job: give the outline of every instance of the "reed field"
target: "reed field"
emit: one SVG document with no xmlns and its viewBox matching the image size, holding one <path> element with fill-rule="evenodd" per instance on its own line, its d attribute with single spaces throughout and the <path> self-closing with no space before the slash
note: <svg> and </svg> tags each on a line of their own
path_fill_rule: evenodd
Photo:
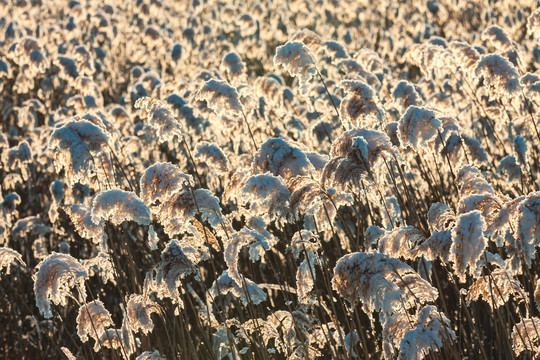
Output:
<svg viewBox="0 0 540 360">
<path fill-rule="evenodd" d="M 370 1 L 366 0 L 99 0 L 0 0 L 0 359 L 134 360 L 181 359 L 396 359 L 540 359 L 540 1 L 525 0 Z"/>
</svg>

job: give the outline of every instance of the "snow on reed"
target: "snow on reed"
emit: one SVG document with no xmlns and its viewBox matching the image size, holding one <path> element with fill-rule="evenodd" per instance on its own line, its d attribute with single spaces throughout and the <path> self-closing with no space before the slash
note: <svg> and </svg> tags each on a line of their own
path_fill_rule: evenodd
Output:
<svg viewBox="0 0 540 360">
<path fill-rule="evenodd" d="M 72 288 L 76 287 L 78 291 L 80 301 L 84 301 L 86 297 L 86 293 L 84 280 L 88 278 L 88 273 L 78 260 L 69 255 L 54 252 L 36 266 L 37 272 L 34 277 L 34 291 L 36 299 L 36 305 L 42 315 L 46 318 L 50 318 L 53 316 L 51 310 L 51 300 L 54 304 L 63 306 L 67 305 L 67 298 Z"/>
<path fill-rule="evenodd" d="M 93 200 L 91 214 L 93 223 L 98 224 L 102 220 L 109 221 L 117 226 L 125 221 L 134 221 L 141 225 L 148 225 L 150 221 L 150 209 L 139 198 L 135 193 L 116 188 L 98 193 Z"/>
<path fill-rule="evenodd" d="M 273 61 L 275 66 L 283 65 L 287 69 L 291 76 L 298 77 L 300 89 L 302 95 L 307 95 L 310 87 L 310 82 L 317 73 L 316 64 L 316 57 L 306 45 L 300 41 L 290 41 L 283 45 L 277 47 Z"/>
</svg>

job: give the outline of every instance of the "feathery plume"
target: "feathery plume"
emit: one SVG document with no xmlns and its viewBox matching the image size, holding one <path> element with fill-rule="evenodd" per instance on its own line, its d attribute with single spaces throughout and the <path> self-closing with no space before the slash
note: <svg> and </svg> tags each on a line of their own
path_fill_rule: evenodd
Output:
<svg viewBox="0 0 540 360">
<path fill-rule="evenodd" d="M 76 320 L 77 326 L 77 333 L 82 342 L 88 342 L 88 334 L 96 341 L 100 340 L 101 336 L 109 326 L 114 326 L 114 323 L 108 310 L 105 308 L 103 303 L 98 299 L 83 305 L 79 309 Z"/>
<path fill-rule="evenodd" d="M 423 232 L 411 226 L 407 226 L 405 227 L 400 227 L 386 233 L 380 237 L 378 247 L 379 252 L 394 258 L 398 258 L 400 257 L 406 260 L 410 260 L 415 258 L 411 252 L 414 247 L 425 240 Z"/>
<path fill-rule="evenodd" d="M 210 79 L 204 84 L 201 87 L 196 94 L 196 99 L 202 101 L 206 101 L 209 107 L 219 115 L 230 116 L 237 116 L 243 113 L 244 108 L 240 100 L 239 95 L 236 89 L 223 80 Z"/>
<path fill-rule="evenodd" d="M 222 150 L 217 144 L 204 141 L 201 141 L 196 145 L 193 157 L 197 160 L 206 164 L 219 175 L 225 175 L 228 173 L 230 164 L 228 159 Z"/>
<path fill-rule="evenodd" d="M 431 350 L 439 350 L 446 342 L 453 342 L 456 338 L 455 332 L 451 329 L 449 319 L 442 313 L 437 311 L 436 307 L 430 305 L 421 309 L 417 317 L 415 328 L 406 332 L 400 344 L 399 360 L 421 360 L 425 358 Z"/>
<path fill-rule="evenodd" d="M 517 219 L 517 226 L 516 237 L 521 245 L 524 259 L 527 265 L 531 267 L 531 260 L 535 258 L 535 247 L 540 245 L 540 192 L 533 192 L 528 195 L 519 205 L 517 209 L 518 218 Z"/>
<path fill-rule="evenodd" d="M 438 296 L 437 290 L 433 287 L 409 266 L 394 258 L 390 258 L 383 254 L 375 252 L 371 253 L 358 252 L 346 255 L 339 259 L 334 269 L 334 276 L 332 280 L 332 288 L 354 305 L 360 299 L 367 312 L 382 311 L 389 314 L 409 309 L 418 302 L 422 304 L 429 301 L 434 301 Z"/>
<path fill-rule="evenodd" d="M 65 306 L 67 303 L 67 297 L 71 288 L 77 286 L 79 297 L 83 302 L 86 296 L 84 280 L 89 278 L 88 273 L 84 267 L 74 258 L 69 255 L 54 252 L 37 265 L 37 272 L 34 277 L 34 291 L 36 298 L 36 305 L 45 318 L 52 318 L 51 305 L 51 300 L 54 304 Z"/>
<path fill-rule="evenodd" d="M 512 345 L 515 355 L 518 356 L 524 351 L 529 351 L 531 355 L 534 354 L 538 354 L 540 351 L 540 338 L 538 334 L 538 329 L 540 329 L 540 319 L 536 317 L 528 319 L 522 319 L 522 321 L 514 326 L 512 333 Z"/>
<path fill-rule="evenodd" d="M 105 130 L 86 120 L 71 120 L 52 132 L 49 142 L 49 148 L 54 151 L 54 159 L 57 172 L 65 169 L 68 180 L 71 185 L 75 184 L 78 181 L 84 184 L 88 184 L 92 178 L 96 176 L 102 185 L 106 184 L 113 185 L 114 179 L 114 174 L 111 160 L 107 149 L 110 136 Z"/>
<path fill-rule="evenodd" d="M 422 107 L 410 106 L 402 117 L 399 122 L 398 131 L 402 146 L 410 145 L 415 151 L 419 151 L 420 149 L 427 150 L 429 149 L 429 143 L 437 137 L 438 133 L 442 131 L 442 126 L 441 121 L 437 118 L 437 114 L 435 111 Z"/>
<path fill-rule="evenodd" d="M 153 330 L 154 324 L 151 318 L 152 313 L 160 312 L 161 310 L 158 304 L 152 301 L 148 296 L 135 294 L 131 294 L 127 304 L 127 314 L 131 330 L 136 333 L 141 329 L 145 335 Z"/>
<path fill-rule="evenodd" d="M 91 214 L 92 220 L 95 224 L 99 224 L 101 220 L 109 221 L 117 226 L 125 221 L 134 221 L 141 225 L 148 225 L 150 222 L 150 210 L 139 198 L 135 193 L 126 191 L 117 188 L 98 193 L 93 200 Z"/>
<path fill-rule="evenodd" d="M 363 125 L 371 125 L 373 121 L 377 121 L 376 125 L 382 122 L 385 114 L 383 109 L 376 95 L 370 86 L 361 81 L 351 80 L 344 80 L 338 85 L 348 93 L 342 100 L 340 104 L 340 111 L 342 120 L 352 123 L 359 127 Z"/>
<path fill-rule="evenodd" d="M 289 197 L 291 194 L 282 178 L 268 173 L 255 175 L 248 178 L 239 192 L 239 196 L 243 201 L 250 203 L 252 209 L 258 216 L 266 214 L 272 219 L 281 219 L 284 223 L 288 217 L 286 215 L 289 210 Z"/>
<path fill-rule="evenodd" d="M 291 76 L 298 77 L 300 89 L 302 95 L 308 95 L 310 85 L 309 83 L 317 73 L 316 66 L 316 57 L 306 45 L 300 41 L 290 41 L 283 45 L 278 47 L 277 48 L 273 61 L 275 66 L 284 65 L 290 74 Z"/>
<path fill-rule="evenodd" d="M 522 90 L 519 79 L 520 79 L 519 73 L 510 61 L 498 54 L 490 54 L 488 55 L 484 55 L 476 65 L 474 72 L 477 82 L 483 79 L 484 83 L 493 91 L 495 95 L 500 97 L 505 96 L 514 96 Z"/>
<path fill-rule="evenodd" d="M 487 242 L 483 234 L 486 229 L 486 223 L 479 210 L 475 210 L 459 216 L 455 226 L 452 231 L 451 259 L 454 263 L 456 272 L 458 277 L 461 282 L 465 282 L 467 272 L 476 279 L 480 274 L 481 268 L 476 265 L 481 256 L 487 244 Z"/>
<path fill-rule="evenodd" d="M 16 251 L 10 248 L 6 247 L 0 247 L 0 271 L 6 268 L 6 274 L 10 275 L 10 271 L 11 265 L 15 262 L 17 262 L 23 266 L 26 266 L 25 262 L 22 259 L 22 255 L 20 254 Z"/>
<path fill-rule="evenodd" d="M 316 171 L 306 155 L 301 149 L 293 145 L 281 138 L 272 138 L 265 142 L 254 156 L 251 168 L 253 175 L 263 174 L 270 171 L 274 176 L 281 176 L 286 182 L 296 176 L 306 176 L 315 175 Z"/>
<path fill-rule="evenodd" d="M 168 163 L 156 163 L 146 169 L 140 179 L 141 198 L 147 206 L 152 208 L 154 211 L 154 205 L 158 202 L 162 203 L 166 201 L 177 192 L 195 184 L 191 175 L 183 173 L 178 166 Z"/>
<path fill-rule="evenodd" d="M 157 99 L 146 97 L 140 97 L 135 103 L 135 108 L 146 110 L 149 125 L 156 129 L 158 138 L 162 142 L 173 141 L 175 136 L 182 139 L 184 135 L 184 131 L 181 125 L 166 105 Z"/>
<path fill-rule="evenodd" d="M 105 232 L 105 225 L 104 221 L 100 219 L 95 223 L 92 218 L 91 208 L 81 204 L 71 205 L 65 205 L 64 210 L 69 217 L 77 232 L 82 238 L 92 240 L 95 244 L 105 243 L 107 236 Z"/>
</svg>

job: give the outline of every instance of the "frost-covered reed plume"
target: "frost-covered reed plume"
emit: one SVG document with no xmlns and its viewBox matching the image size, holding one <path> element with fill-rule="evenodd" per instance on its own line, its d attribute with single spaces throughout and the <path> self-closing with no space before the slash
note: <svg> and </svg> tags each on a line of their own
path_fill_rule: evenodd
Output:
<svg viewBox="0 0 540 360">
<path fill-rule="evenodd" d="M 483 234 L 486 229 L 486 223 L 479 210 L 476 210 L 459 216 L 455 226 L 452 231 L 452 244 L 450 250 L 451 256 L 457 275 L 461 282 L 465 282 L 467 273 L 471 275 L 475 278 L 478 278 L 482 269 L 477 263 L 482 255 L 487 244 L 487 241 Z"/>
<path fill-rule="evenodd" d="M 217 144 L 204 141 L 201 141 L 196 145 L 195 150 L 193 155 L 194 159 L 202 163 L 206 163 L 211 169 L 211 171 L 215 171 L 219 175 L 225 175 L 229 172 L 230 163 L 228 158 L 223 151 Z"/>
<path fill-rule="evenodd" d="M 181 171 L 179 167 L 171 163 L 155 163 L 146 169 L 140 179 L 140 187 L 141 191 L 140 196 L 146 205 L 152 209 L 154 209 L 156 204 L 162 203 L 169 199 L 175 192 L 187 189 L 190 186 L 194 186 L 193 178 L 192 176 Z"/>
<path fill-rule="evenodd" d="M 286 221 L 289 208 L 289 197 L 291 194 L 284 181 L 281 177 L 275 176 L 270 173 L 254 175 L 247 179 L 244 185 L 240 190 L 239 197 L 246 203 L 250 202 L 250 207 L 254 214 L 266 218 L 270 221 L 276 219 L 282 224 Z"/>
<path fill-rule="evenodd" d="M 379 238 L 378 245 L 378 250 L 379 252 L 395 258 L 412 259 L 416 258 L 412 251 L 417 245 L 425 240 L 424 234 L 419 230 L 411 226 L 404 227 L 399 227 L 385 233 Z"/>
<path fill-rule="evenodd" d="M 523 351 L 528 351 L 532 354 L 538 354 L 540 351 L 540 338 L 539 334 L 538 329 L 540 329 L 540 319 L 536 317 L 533 317 L 528 319 L 522 319 L 522 321 L 515 325 L 512 332 L 512 345 L 515 355 L 519 356 Z"/>
<path fill-rule="evenodd" d="M 110 136 L 107 131 L 87 120 L 79 120 L 75 118 L 55 129 L 51 135 L 49 142 L 49 146 L 54 152 L 55 167 L 58 173 L 64 168 L 68 182 L 72 185 L 78 182 L 85 184 L 90 184 L 96 177 L 102 187 L 110 187 L 114 186 L 115 182 L 114 172 L 108 148 L 108 143 Z"/>
<path fill-rule="evenodd" d="M 289 199 L 291 207 L 290 217 L 296 221 L 303 215 L 304 223 L 304 228 L 314 231 L 325 229 L 330 230 L 334 223 L 339 208 L 354 203 L 350 193 L 339 191 L 333 188 L 324 188 L 320 182 L 309 177 L 303 176 L 298 176 L 289 181 L 289 188 L 291 192 Z"/>
<path fill-rule="evenodd" d="M 245 73 L 246 67 L 239 54 L 233 51 L 224 55 L 221 63 L 221 67 L 230 79 L 239 80 Z"/>
<path fill-rule="evenodd" d="M 429 305 L 420 310 L 413 328 L 405 333 L 400 343 L 399 360 L 421 360 L 427 357 L 430 351 L 441 349 L 445 343 L 452 343 L 456 338 L 456 334 L 451 328 L 449 319 L 443 313 L 439 312 L 435 306 Z"/>
<path fill-rule="evenodd" d="M 113 224 L 118 225 L 126 221 L 134 221 L 141 225 L 148 225 L 150 222 L 150 209 L 139 198 L 136 194 L 116 188 L 98 193 L 93 200 L 91 215 L 94 224 L 99 224 L 101 220 L 109 221 Z"/>
<path fill-rule="evenodd" d="M 531 13 L 527 20 L 527 27 L 528 33 L 532 35 L 536 38 L 540 38 L 540 9 L 537 9 Z"/>
<path fill-rule="evenodd" d="M 340 111 L 342 120 L 353 124 L 357 127 L 370 127 L 373 125 L 377 126 L 383 121 L 385 114 L 384 110 L 379 102 L 378 98 L 370 86 L 361 81 L 353 80 L 344 80 L 339 85 L 339 87 L 346 91 L 347 95 L 341 100 L 340 107 Z"/>
<path fill-rule="evenodd" d="M 172 236 L 186 232 L 199 236 L 200 232 L 191 223 L 195 216 L 200 214 L 203 221 L 209 221 L 210 225 L 215 226 L 221 223 L 222 215 L 219 200 L 209 189 L 192 189 L 194 179 L 189 175 L 184 174 L 177 166 L 169 163 L 157 163 L 146 169 L 140 180 L 141 198 L 164 227 L 165 232 L 170 236 Z"/>
<path fill-rule="evenodd" d="M 239 286 L 243 286 L 243 276 L 238 268 L 238 261 L 240 253 L 243 247 L 250 246 L 249 252 L 251 261 L 263 260 L 260 255 L 261 250 L 266 251 L 275 245 L 275 241 L 270 240 L 266 238 L 261 234 L 255 230 L 246 227 L 235 233 L 229 238 L 225 244 L 224 255 L 225 261 L 228 267 L 227 273 Z"/>
<path fill-rule="evenodd" d="M 151 318 L 151 313 L 161 313 L 161 307 L 149 298 L 148 294 L 138 295 L 140 294 L 131 294 L 127 303 L 127 315 L 129 319 L 131 330 L 136 333 L 141 331 L 146 335 L 154 329 L 154 323 Z"/>
<path fill-rule="evenodd" d="M 227 81 L 214 79 L 211 79 L 207 81 L 200 87 L 195 96 L 197 100 L 206 101 L 207 105 L 215 112 L 220 115 L 235 117 L 242 115 L 245 124 L 247 128 L 255 149 L 258 150 L 258 146 L 256 142 L 243 105 L 240 99 L 240 96 L 236 88 L 228 84 Z"/>
<path fill-rule="evenodd" d="M 6 268 L 6 274 L 10 274 L 11 267 L 14 263 L 18 263 L 23 266 L 26 266 L 25 262 L 22 259 L 22 255 L 16 251 L 10 248 L 6 247 L 0 247 L 0 271 Z"/>
<path fill-rule="evenodd" d="M 51 305 L 51 300 L 54 304 L 63 306 L 67 305 L 67 299 L 72 288 L 76 287 L 78 291 L 80 301 L 84 301 L 86 297 L 85 282 L 83 281 L 89 277 L 86 269 L 82 266 L 78 260 L 69 255 L 54 252 L 37 265 L 37 272 L 34 277 L 34 291 L 36 299 L 36 305 L 45 318 L 52 318 Z"/>
<path fill-rule="evenodd" d="M 176 135 L 180 139 L 182 139 L 184 135 L 184 131 L 181 125 L 167 106 L 157 99 L 148 97 L 140 97 L 135 103 L 135 108 L 145 109 L 149 123 L 149 125 L 157 131 L 157 136 L 161 142 L 173 141 Z"/>
<path fill-rule="evenodd" d="M 114 323 L 109 312 L 105 307 L 102 301 L 98 300 L 95 300 L 86 304 L 82 305 L 79 309 L 78 315 L 76 319 L 77 325 L 77 333 L 82 342 L 88 342 L 88 335 L 97 342 L 99 342 L 103 333 L 105 332 L 108 327 L 114 326 Z"/>
<path fill-rule="evenodd" d="M 424 107 L 410 106 L 402 117 L 399 122 L 398 129 L 400 139 L 402 146 L 411 146 L 416 151 L 425 150 L 429 150 L 429 143 L 437 137 L 442 128 L 441 123 L 436 112 Z"/>
<path fill-rule="evenodd" d="M 250 304 L 259 304 L 267 299 L 266 293 L 253 281 L 247 278 L 243 277 L 241 282 L 239 283 L 230 276 L 229 272 L 226 269 L 213 284 L 206 294 L 207 295 L 208 303 L 211 303 L 219 296 L 230 294 L 241 301 L 243 305 L 247 306 Z"/>
<path fill-rule="evenodd" d="M 218 114 L 229 116 L 237 116 L 242 114 L 244 110 L 244 107 L 240 100 L 239 94 L 235 88 L 230 85 L 225 80 L 211 79 L 203 84 L 197 92 L 196 97 L 198 100 L 207 102 L 208 106 Z"/>
<path fill-rule="evenodd" d="M 300 41 L 291 41 L 276 48 L 276 53 L 273 60 L 275 66 L 283 65 L 287 69 L 291 76 L 298 77 L 300 89 L 302 95 L 307 95 L 310 87 L 310 82 L 317 73 L 316 62 L 316 57 L 306 45 Z"/>
<path fill-rule="evenodd" d="M 410 267 L 396 259 L 377 252 L 371 253 L 358 252 L 346 255 L 337 261 L 332 280 L 332 288 L 352 304 L 356 304 L 359 299 L 367 312 L 382 311 L 390 315 L 396 312 L 403 312 L 419 303 L 420 304 L 436 300 L 439 292 Z"/>
<path fill-rule="evenodd" d="M 477 301 L 481 297 L 494 309 L 499 308 L 511 300 L 522 301 L 526 300 L 522 298 L 525 292 L 522 288 L 519 281 L 514 276 L 512 272 L 504 268 L 502 259 L 500 259 L 501 264 L 496 267 L 489 275 L 482 276 L 475 281 L 469 288 L 466 299 L 469 303 L 472 301 Z"/>
<path fill-rule="evenodd" d="M 392 98 L 394 102 L 398 107 L 404 111 L 408 109 L 410 106 L 414 106 L 419 107 L 423 105 L 423 101 L 419 94 L 414 85 L 405 80 L 401 80 L 403 81 L 398 82 L 393 90 L 392 94 Z"/>
<path fill-rule="evenodd" d="M 112 349 L 118 349 L 118 353 L 122 355 L 126 360 L 136 351 L 136 342 L 130 327 L 129 319 L 125 314 L 125 310 L 122 310 L 123 316 L 122 327 L 119 329 L 109 329 L 102 333 L 100 340 L 95 343 L 94 350 L 97 353 L 101 347 Z"/>
<path fill-rule="evenodd" d="M 510 97 L 520 93 L 522 89 L 519 73 L 512 63 L 503 56 L 496 54 L 483 55 L 477 64 L 474 73 L 477 81 L 483 80 L 484 82 L 496 96 L 501 97 L 505 96 Z"/>
<path fill-rule="evenodd" d="M 374 130 L 354 128 L 343 133 L 333 142 L 331 150 L 331 160 L 325 165 L 322 176 L 323 185 L 327 184 L 341 190 L 350 182 L 355 186 L 360 179 L 367 179 L 371 181 L 375 181 L 379 175 L 383 175 L 382 169 L 386 161 L 388 162 L 393 159 L 397 158 L 398 154 L 392 143 L 390 138 L 385 133 Z"/>
<path fill-rule="evenodd" d="M 313 289 L 316 278 L 316 267 L 321 263 L 317 252 L 320 248 L 320 244 L 318 236 L 307 230 L 302 230 L 294 234 L 289 249 L 297 261 L 303 254 L 303 259 L 298 267 L 296 275 L 296 291 L 300 303 L 304 304 L 308 304 L 315 301 L 315 297 L 310 294 Z"/>
<path fill-rule="evenodd" d="M 171 240 L 166 246 L 161 255 L 161 262 L 156 270 L 155 283 L 165 291 L 157 293 L 160 296 L 166 295 L 176 302 L 183 304 L 178 289 L 183 278 L 191 274 L 196 274 L 198 270 L 183 252 L 181 244 L 176 240 Z"/>
<path fill-rule="evenodd" d="M 105 231 L 105 222 L 99 218 L 93 219 L 92 214 L 92 208 L 80 204 L 73 205 L 65 205 L 64 210 L 69 217 L 74 226 L 76 231 L 82 238 L 92 240 L 95 244 L 104 243 L 108 237 Z"/>
<path fill-rule="evenodd" d="M 517 227 L 515 236 L 521 249 L 524 260 L 530 268 L 532 259 L 535 259 L 535 248 L 540 245 L 540 192 L 533 192 L 528 195 L 519 205 L 517 209 Z"/>
<path fill-rule="evenodd" d="M 251 167 L 252 173 L 256 175 L 269 172 L 276 176 L 280 176 L 286 182 L 297 176 L 306 176 L 315 175 L 316 171 L 306 154 L 298 147 L 281 138 L 270 138 L 261 147 L 258 152 L 254 155 Z"/>
</svg>

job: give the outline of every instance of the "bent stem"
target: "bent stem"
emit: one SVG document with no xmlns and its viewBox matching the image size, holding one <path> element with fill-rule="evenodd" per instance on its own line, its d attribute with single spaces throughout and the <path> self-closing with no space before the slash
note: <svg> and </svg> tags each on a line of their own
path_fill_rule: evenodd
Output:
<svg viewBox="0 0 540 360">
<path fill-rule="evenodd" d="M 322 75 L 317 67 L 315 67 L 317 73 L 326 91 L 334 109 L 339 120 L 340 119 L 341 124 L 344 129 L 345 130 L 346 130 L 341 120 L 340 116 L 339 111 L 333 99 L 332 95 L 331 95 Z"/>
<path fill-rule="evenodd" d="M 245 113 L 244 109 L 242 109 L 242 113 L 244 121 L 248 129 L 248 131 L 250 135 L 251 139 L 256 150 L 257 151 L 259 150 L 253 135 L 251 128 L 247 119 L 247 117 Z"/>
</svg>

